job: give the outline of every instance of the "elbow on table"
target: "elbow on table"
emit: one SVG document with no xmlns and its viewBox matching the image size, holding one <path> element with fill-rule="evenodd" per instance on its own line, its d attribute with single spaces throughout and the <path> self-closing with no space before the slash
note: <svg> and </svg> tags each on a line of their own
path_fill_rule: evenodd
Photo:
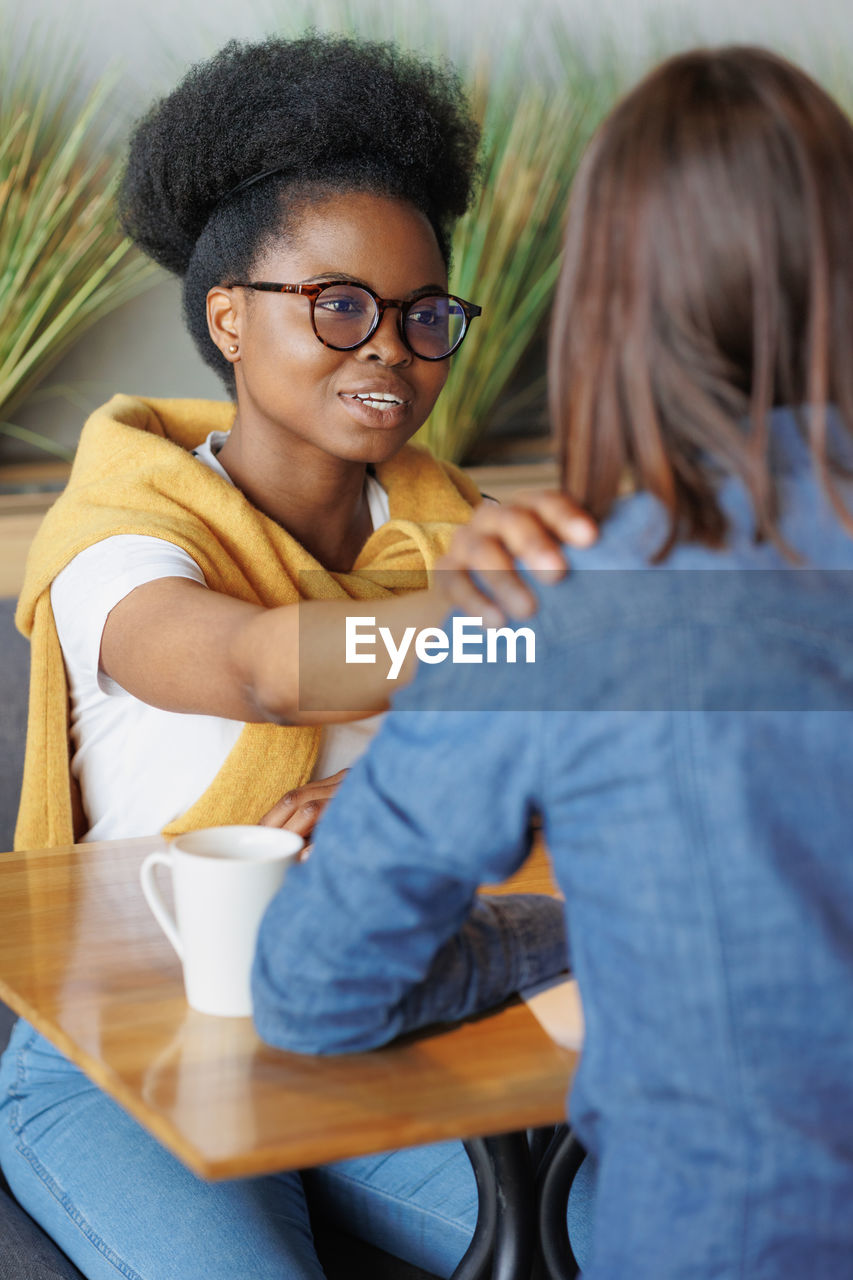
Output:
<svg viewBox="0 0 853 1280">
<path fill-rule="evenodd" d="M 302 991 L 297 999 L 272 982 L 260 963 L 256 962 L 252 980 L 253 1016 L 258 1035 L 269 1045 L 292 1053 L 327 1056 L 364 1051 L 382 1046 L 399 1034 L 399 1029 L 385 1011 L 360 1009 L 342 1013 L 341 1009 L 325 1010 Z"/>
</svg>

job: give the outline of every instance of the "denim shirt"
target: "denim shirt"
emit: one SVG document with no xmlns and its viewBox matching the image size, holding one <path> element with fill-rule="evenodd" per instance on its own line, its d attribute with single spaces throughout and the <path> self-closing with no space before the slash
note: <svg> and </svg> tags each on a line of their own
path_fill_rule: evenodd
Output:
<svg viewBox="0 0 853 1280">
<path fill-rule="evenodd" d="M 257 1026 L 268 1042 L 306 1053 L 363 1049 L 438 1018 L 467 1015 L 509 975 L 516 948 L 512 921 L 473 901 L 477 886 L 510 875 L 524 858 L 529 815 L 540 811 L 565 904 L 572 963 L 585 1003 L 586 1043 L 570 1099 L 572 1124 L 599 1164 L 593 1254 L 584 1280 L 838 1279 L 853 1275 L 853 792 L 847 758 L 853 738 L 853 547 L 814 475 L 791 413 L 775 412 L 772 427 L 786 537 L 804 559 L 795 569 L 771 543 L 755 543 L 748 497 L 733 479 L 721 490 L 732 533 L 725 553 L 681 544 L 660 568 L 647 567 L 664 529 L 661 510 L 645 495 L 621 503 L 593 549 L 571 552 L 572 574 L 539 592 L 535 664 L 441 665 L 420 670 L 364 758 L 352 769 L 318 828 L 313 856 L 294 870 L 263 922 L 254 976 Z"/>
</svg>

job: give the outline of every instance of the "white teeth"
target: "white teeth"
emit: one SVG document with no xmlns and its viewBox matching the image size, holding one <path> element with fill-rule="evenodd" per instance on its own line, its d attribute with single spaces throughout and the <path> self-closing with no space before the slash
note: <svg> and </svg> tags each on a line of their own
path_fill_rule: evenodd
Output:
<svg viewBox="0 0 853 1280">
<path fill-rule="evenodd" d="M 355 394 L 353 398 L 371 407 L 382 410 L 386 410 L 395 406 L 401 405 L 403 402 L 392 395 L 383 393 L 371 393 L 369 394 Z"/>
</svg>

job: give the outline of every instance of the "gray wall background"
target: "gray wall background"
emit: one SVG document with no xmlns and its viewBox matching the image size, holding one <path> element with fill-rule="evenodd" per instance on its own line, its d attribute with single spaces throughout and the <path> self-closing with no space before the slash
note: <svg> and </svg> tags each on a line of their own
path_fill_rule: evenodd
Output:
<svg viewBox="0 0 853 1280">
<path fill-rule="evenodd" d="M 554 11 L 568 21 L 580 44 L 593 54 L 603 42 L 615 42 L 629 63 L 639 67 L 652 48 L 683 48 L 698 42 L 750 41 L 782 50 L 820 75 L 845 77 L 853 54 L 853 0 L 623 0 L 386 0 L 350 0 L 350 11 L 358 16 L 370 12 L 384 37 L 393 38 L 402 24 L 424 19 L 426 39 L 440 38 L 447 55 L 457 58 L 466 50 L 539 62 L 548 56 L 547 18 Z M 229 38 L 256 38 L 273 31 L 295 32 L 308 25 L 335 26 L 336 0 L 153 0 L 31 0 L 12 17 L 0 10 L 6 48 L 13 48 L 30 37 L 74 44 L 81 94 L 108 67 L 119 75 L 116 108 L 119 134 L 156 97 L 169 89 L 189 64 L 212 53 Z M 181 326 L 179 284 L 165 275 L 157 285 L 95 326 L 54 370 L 46 385 L 73 387 L 72 399 L 64 395 L 23 406 L 15 418 L 22 425 L 44 430 L 66 443 L 73 444 L 85 413 L 116 391 L 161 396 L 221 396 L 220 383 L 199 358 Z M 26 456 L 26 449 L 7 440 L 2 447 L 4 461 Z"/>
</svg>

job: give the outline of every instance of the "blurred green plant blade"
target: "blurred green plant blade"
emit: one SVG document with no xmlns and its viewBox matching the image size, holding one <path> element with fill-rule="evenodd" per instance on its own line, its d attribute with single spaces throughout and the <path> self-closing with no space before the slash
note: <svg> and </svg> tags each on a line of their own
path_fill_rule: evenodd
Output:
<svg viewBox="0 0 853 1280">
<path fill-rule="evenodd" d="M 110 135 L 110 100 L 117 78 L 105 75 L 82 103 L 76 102 L 74 60 L 67 49 L 46 55 L 43 42 L 33 38 L 22 57 L 12 62 L 8 44 L 0 60 L 0 303 L 3 315 L 0 348 L 0 433 L 67 458 L 68 449 L 29 429 L 16 426 L 12 416 L 60 358 L 94 322 L 153 283 L 157 272 L 124 237 L 115 220 L 114 199 L 122 158 Z"/>
<path fill-rule="evenodd" d="M 460 461 L 495 416 L 496 408 L 548 314 L 559 269 L 563 225 L 569 190 L 582 150 L 611 99 L 602 92 L 594 76 L 577 72 L 568 84 L 550 89 L 530 84 L 521 89 L 505 76 L 478 90 L 474 100 L 483 101 L 484 173 L 482 190 L 476 204 L 460 222 L 453 240 L 453 290 L 483 306 L 483 315 L 472 326 L 459 355 L 454 358 L 445 391 L 419 435 L 439 455 Z"/>
<path fill-rule="evenodd" d="M 71 461 L 74 452 L 43 434 L 8 422 L 0 422 L 0 434 L 19 440 L 59 457 L 65 461 Z"/>
</svg>

